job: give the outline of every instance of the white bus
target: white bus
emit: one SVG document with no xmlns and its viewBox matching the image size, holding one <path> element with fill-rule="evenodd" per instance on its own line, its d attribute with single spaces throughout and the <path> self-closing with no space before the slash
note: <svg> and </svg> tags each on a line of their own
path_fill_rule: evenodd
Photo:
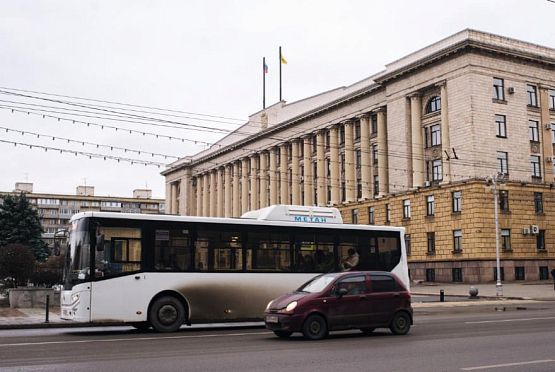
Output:
<svg viewBox="0 0 555 372">
<path fill-rule="evenodd" d="M 246 213 L 240 218 L 221 218 L 93 212 L 78 213 L 72 218 L 66 258 L 65 281 L 61 302 L 62 319 L 86 322 L 125 322 L 139 329 L 151 327 L 160 332 L 175 331 L 185 324 L 221 321 L 261 320 L 266 304 L 273 298 L 294 290 L 317 274 L 348 269 L 359 270 L 384 270 L 394 272 L 409 289 L 409 280 L 403 228 L 395 227 L 343 224 L 339 210 L 332 208 L 277 205 Z"/>
</svg>

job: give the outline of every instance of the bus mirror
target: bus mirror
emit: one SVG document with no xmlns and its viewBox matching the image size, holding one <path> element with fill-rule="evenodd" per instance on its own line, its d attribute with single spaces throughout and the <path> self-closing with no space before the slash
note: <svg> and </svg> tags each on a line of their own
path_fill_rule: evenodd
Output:
<svg viewBox="0 0 555 372">
<path fill-rule="evenodd" d="M 96 237 L 95 247 L 96 251 L 103 251 L 104 249 L 104 234 L 97 234 Z"/>
</svg>

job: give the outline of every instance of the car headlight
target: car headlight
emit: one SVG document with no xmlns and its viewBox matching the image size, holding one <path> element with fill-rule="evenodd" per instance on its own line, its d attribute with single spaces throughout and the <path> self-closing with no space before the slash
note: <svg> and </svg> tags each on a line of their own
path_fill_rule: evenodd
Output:
<svg viewBox="0 0 555 372">
<path fill-rule="evenodd" d="M 71 299 L 72 299 L 72 303 L 76 302 L 78 301 L 80 296 L 79 295 L 78 293 L 74 293 L 76 294 L 72 294 Z"/>
<path fill-rule="evenodd" d="M 273 302 L 273 300 L 269 302 L 266 307 L 266 310 L 268 310 Z"/>
<path fill-rule="evenodd" d="M 289 303 L 285 309 L 287 312 L 291 312 L 292 311 L 296 308 L 298 303 L 296 302 L 298 301 L 294 301 L 290 303 Z"/>
</svg>

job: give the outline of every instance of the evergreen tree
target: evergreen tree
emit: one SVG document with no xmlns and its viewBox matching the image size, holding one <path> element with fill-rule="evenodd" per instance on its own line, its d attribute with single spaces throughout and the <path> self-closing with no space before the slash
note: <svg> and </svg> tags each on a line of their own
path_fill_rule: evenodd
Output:
<svg viewBox="0 0 555 372">
<path fill-rule="evenodd" d="M 8 244 L 13 243 L 29 246 L 37 261 L 43 261 L 48 258 L 49 252 L 47 244 L 41 238 L 42 228 L 38 214 L 24 194 L 22 193 L 18 195 L 7 195 L 2 197 L 3 202 L 0 206 L 0 248 Z"/>
</svg>

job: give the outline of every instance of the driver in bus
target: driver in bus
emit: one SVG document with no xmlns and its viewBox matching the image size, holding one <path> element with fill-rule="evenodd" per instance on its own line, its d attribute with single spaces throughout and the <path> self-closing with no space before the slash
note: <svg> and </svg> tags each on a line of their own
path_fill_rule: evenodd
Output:
<svg viewBox="0 0 555 372">
<path fill-rule="evenodd" d="M 351 247 L 348 251 L 348 257 L 342 260 L 342 267 L 343 271 L 349 271 L 356 267 L 358 265 L 359 261 L 359 254 L 352 248 Z"/>
</svg>

